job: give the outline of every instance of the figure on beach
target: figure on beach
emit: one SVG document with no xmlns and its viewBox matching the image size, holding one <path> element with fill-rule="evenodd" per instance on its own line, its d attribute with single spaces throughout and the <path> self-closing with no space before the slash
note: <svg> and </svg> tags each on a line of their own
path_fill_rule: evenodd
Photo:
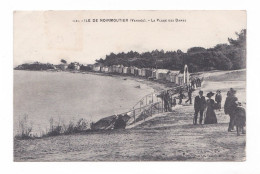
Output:
<svg viewBox="0 0 260 174">
<path fill-rule="evenodd" d="M 192 93 L 193 91 L 191 87 L 189 87 L 188 90 L 188 100 L 185 101 L 185 103 L 190 102 L 191 105 L 192 103 Z"/>
<path fill-rule="evenodd" d="M 193 124 L 195 124 L 196 126 L 197 122 L 198 113 L 200 113 L 199 123 L 202 124 L 203 117 L 203 113 L 205 109 L 206 103 L 205 97 L 203 95 L 203 91 L 200 90 L 199 93 L 199 95 L 195 97 L 194 106 L 195 111 Z"/>
<path fill-rule="evenodd" d="M 210 98 L 215 95 L 214 94 L 213 92 L 209 92 L 207 95 L 208 99 L 206 104 L 207 106 L 206 110 L 206 114 L 204 122 L 204 124 L 213 124 L 217 123 L 217 120 L 216 115 L 214 109 L 215 105 L 215 101 L 212 99 Z"/>
<path fill-rule="evenodd" d="M 235 111 L 236 115 L 235 113 L 234 125 L 236 126 L 237 134 L 239 137 L 241 130 L 243 135 L 244 133 L 245 135 L 245 129 L 244 129 L 246 125 L 246 112 L 244 108 L 242 106 L 241 102 L 236 101 L 238 102 L 236 102 L 237 107 Z"/>
<path fill-rule="evenodd" d="M 172 107 L 175 107 L 177 103 L 176 98 L 177 97 L 172 97 L 171 103 Z"/>
<path fill-rule="evenodd" d="M 170 98 L 169 91 L 166 91 L 163 96 L 164 104 L 164 108 L 165 112 L 166 112 L 170 111 L 169 102 L 170 102 Z"/>
<path fill-rule="evenodd" d="M 232 132 L 230 131 L 234 130 L 234 125 L 235 113 L 236 115 L 235 111 L 237 107 L 236 101 L 238 101 L 238 98 L 234 95 L 236 94 L 236 90 L 232 89 L 234 88 L 229 88 L 231 89 L 227 92 L 227 96 L 224 106 L 224 111 L 226 115 L 227 113 L 230 117 L 230 120 L 228 128 L 228 132 Z"/>
<path fill-rule="evenodd" d="M 217 92 L 215 96 L 216 105 L 218 106 L 215 108 L 220 110 L 221 108 L 221 104 L 222 98 L 221 91 L 219 90 L 217 90 Z"/>
<path fill-rule="evenodd" d="M 185 96 L 183 93 L 182 88 L 179 93 L 179 103 L 177 104 L 182 104 L 182 100 Z"/>
<path fill-rule="evenodd" d="M 196 85 L 197 87 L 201 87 L 201 82 L 200 78 L 197 78 L 196 81 Z"/>
</svg>

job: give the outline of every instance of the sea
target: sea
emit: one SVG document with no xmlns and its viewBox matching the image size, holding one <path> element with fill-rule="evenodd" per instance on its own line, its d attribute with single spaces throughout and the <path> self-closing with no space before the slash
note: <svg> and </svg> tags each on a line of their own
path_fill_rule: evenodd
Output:
<svg viewBox="0 0 260 174">
<path fill-rule="evenodd" d="M 32 126 L 32 133 L 38 135 L 47 131 L 50 126 L 50 121 L 52 120 L 56 123 L 68 124 L 70 121 L 75 122 L 82 118 L 90 122 L 94 122 L 104 117 L 128 111 L 144 96 L 155 91 L 154 89 L 138 81 L 120 77 L 104 76 L 93 74 L 89 74 L 65 72 L 28 71 L 14 70 L 13 102 L 14 124 L 14 134 L 19 133 L 19 122 L 25 118 L 28 125 Z"/>
</svg>

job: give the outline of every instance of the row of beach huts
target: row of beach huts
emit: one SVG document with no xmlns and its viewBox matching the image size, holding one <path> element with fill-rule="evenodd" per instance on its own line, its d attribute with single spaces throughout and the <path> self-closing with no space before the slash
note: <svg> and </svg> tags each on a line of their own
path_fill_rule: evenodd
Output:
<svg viewBox="0 0 260 174">
<path fill-rule="evenodd" d="M 183 85 L 189 83 L 189 75 L 187 67 L 187 65 L 186 64 L 184 69 L 185 69 L 184 73 L 180 73 L 180 71 L 178 70 L 157 69 L 146 68 L 128 67 L 121 65 L 103 66 L 99 65 L 92 65 L 91 69 L 95 72 L 109 73 L 113 73 L 129 75 L 137 76 L 141 77 L 150 78 L 148 79 L 162 80 L 174 83 L 178 85 Z"/>
</svg>

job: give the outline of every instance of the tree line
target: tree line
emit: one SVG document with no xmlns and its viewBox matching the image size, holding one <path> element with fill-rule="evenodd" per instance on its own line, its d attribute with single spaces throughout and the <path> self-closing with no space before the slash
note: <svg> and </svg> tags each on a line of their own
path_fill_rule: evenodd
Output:
<svg viewBox="0 0 260 174">
<path fill-rule="evenodd" d="M 174 51 L 155 50 L 148 52 L 139 53 L 135 51 L 123 52 L 117 54 L 111 53 L 103 58 L 96 60 L 96 63 L 100 63 L 106 66 L 117 65 L 131 66 L 135 66 L 139 68 L 155 68 L 162 69 L 179 70 L 183 70 L 184 65 L 187 64 L 190 72 L 206 71 L 213 70 L 233 70 L 246 68 L 246 29 L 244 29 L 239 32 L 240 33 L 236 32 L 237 39 L 228 38 L 228 44 L 218 44 L 212 48 L 194 47 L 188 49 L 186 53 L 180 50 Z"/>
</svg>

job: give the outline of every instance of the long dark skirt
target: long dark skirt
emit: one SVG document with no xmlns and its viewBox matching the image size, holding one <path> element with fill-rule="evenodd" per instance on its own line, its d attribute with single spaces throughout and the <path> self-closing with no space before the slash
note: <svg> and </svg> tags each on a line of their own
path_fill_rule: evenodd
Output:
<svg viewBox="0 0 260 174">
<path fill-rule="evenodd" d="M 206 113 L 206 118 L 205 116 L 204 124 L 213 124 L 217 123 L 217 120 L 216 115 L 213 109 L 214 108 L 208 107 Z"/>
</svg>

